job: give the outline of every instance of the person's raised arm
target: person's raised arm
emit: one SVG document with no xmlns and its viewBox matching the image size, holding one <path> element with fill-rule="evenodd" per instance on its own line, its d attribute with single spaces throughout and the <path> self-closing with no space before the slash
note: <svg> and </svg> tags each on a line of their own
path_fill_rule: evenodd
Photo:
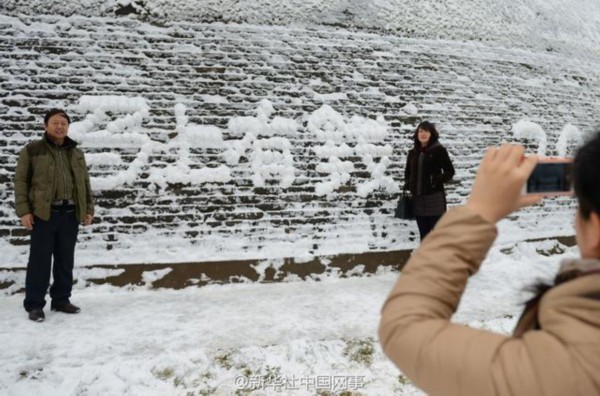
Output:
<svg viewBox="0 0 600 396">
<path fill-rule="evenodd" d="M 379 332 L 380 340 L 385 353 L 416 385 L 431 395 L 488 395 L 494 392 L 494 378 L 498 375 L 494 368 L 493 361 L 499 349 L 510 337 L 450 323 L 450 318 L 457 308 L 469 276 L 478 270 L 496 236 L 495 222 L 522 205 L 537 201 L 538 197 L 521 198 L 521 188 L 537 162 L 535 157 L 523 158 L 523 148 L 519 146 L 504 146 L 498 149 L 490 149 L 483 158 L 468 204 L 448 211 L 413 255 L 403 270 L 399 280 L 384 304 Z M 531 366 L 526 359 L 520 365 L 526 376 L 531 373 Z"/>
</svg>

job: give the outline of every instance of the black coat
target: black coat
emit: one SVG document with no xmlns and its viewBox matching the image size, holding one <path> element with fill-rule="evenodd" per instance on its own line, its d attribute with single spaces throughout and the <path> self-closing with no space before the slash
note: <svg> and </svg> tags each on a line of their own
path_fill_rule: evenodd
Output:
<svg viewBox="0 0 600 396">
<path fill-rule="evenodd" d="M 424 155 L 422 177 L 422 188 L 421 195 L 428 195 L 435 192 L 444 191 L 444 184 L 451 180 L 455 173 L 454 168 L 447 151 L 439 142 L 435 142 L 430 146 L 426 148 Z M 408 190 L 413 196 L 417 196 L 418 172 L 418 166 L 420 151 L 414 147 L 408 153 L 405 170 L 405 179 L 404 190 Z"/>
</svg>

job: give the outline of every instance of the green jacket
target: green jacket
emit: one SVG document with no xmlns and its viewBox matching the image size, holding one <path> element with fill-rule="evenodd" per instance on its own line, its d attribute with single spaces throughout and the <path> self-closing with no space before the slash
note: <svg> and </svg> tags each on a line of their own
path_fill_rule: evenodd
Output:
<svg viewBox="0 0 600 396">
<path fill-rule="evenodd" d="M 28 144 L 20 152 L 15 174 L 15 207 L 17 216 L 21 217 L 26 214 L 31 213 L 37 217 L 46 221 L 50 219 L 51 205 L 55 188 L 55 171 L 59 165 L 57 161 L 55 152 L 45 134 L 43 139 Z M 94 214 L 94 206 L 89 176 L 83 152 L 76 147 L 78 143 L 67 137 L 63 145 L 67 153 L 68 161 L 74 184 L 74 199 L 76 203 L 76 209 L 77 218 L 81 223 L 85 218 L 86 214 Z"/>
</svg>

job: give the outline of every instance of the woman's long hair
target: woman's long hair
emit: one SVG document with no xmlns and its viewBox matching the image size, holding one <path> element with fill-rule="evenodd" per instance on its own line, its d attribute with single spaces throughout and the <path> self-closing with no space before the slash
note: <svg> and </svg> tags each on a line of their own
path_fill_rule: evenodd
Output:
<svg viewBox="0 0 600 396">
<path fill-rule="evenodd" d="M 420 150 L 421 145 L 418 139 L 418 134 L 419 128 L 430 132 L 431 136 L 428 145 L 431 145 L 438 141 L 439 137 L 439 134 L 436 128 L 435 124 L 428 121 L 424 121 L 419 124 L 415 130 L 413 135 L 414 147 L 416 150 Z"/>
</svg>

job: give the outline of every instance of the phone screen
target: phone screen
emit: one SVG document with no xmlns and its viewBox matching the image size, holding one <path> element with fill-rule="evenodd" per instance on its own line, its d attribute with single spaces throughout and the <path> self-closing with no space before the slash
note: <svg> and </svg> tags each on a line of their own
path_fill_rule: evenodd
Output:
<svg viewBox="0 0 600 396">
<path fill-rule="evenodd" d="M 526 188 L 526 193 L 557 193 L 568 192 L 572 190 L 572 162 L 552 162 L 546 163 L 542 162 L 537 164 L 532 173 L 527 181 Z"/>
</svg>

